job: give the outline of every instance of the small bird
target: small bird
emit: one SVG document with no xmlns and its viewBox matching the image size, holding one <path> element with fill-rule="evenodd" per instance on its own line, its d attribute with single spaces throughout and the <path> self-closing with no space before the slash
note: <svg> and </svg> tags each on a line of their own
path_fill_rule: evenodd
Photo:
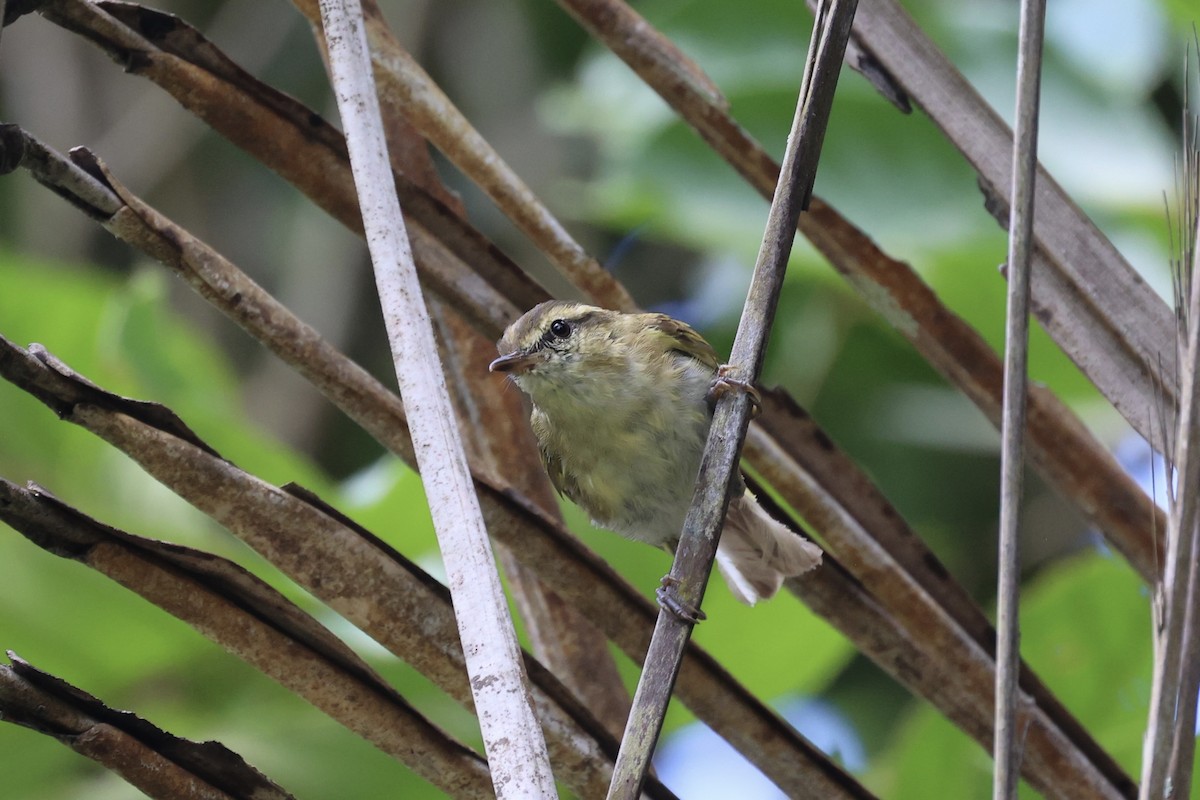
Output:
<svg viewBox="0 0 1200 800">
<path fill-rule="evenodd" d="M 557 490 L 585 510 L 598 527 L 674 552 L 692 496 L 712 418 L 714 389 L 721 381 L 719 360 L 713 348 L 689 326 L 664 314 L 618 312 L 570 302 L 548 301 L 533 308 L 509 326 L 498 343 L 499 357 L 490 364 L 490 371 L 506 373 L 532 401 L 531 425 L 548 475 Z M 735 597 L 748 605 L 775 595 L 785 578 L 798 575 L 821 564 L 822 549 L 767 515 L 740 478 L 731 500 L 716 555 L 717 565 Z"/>
</svg>

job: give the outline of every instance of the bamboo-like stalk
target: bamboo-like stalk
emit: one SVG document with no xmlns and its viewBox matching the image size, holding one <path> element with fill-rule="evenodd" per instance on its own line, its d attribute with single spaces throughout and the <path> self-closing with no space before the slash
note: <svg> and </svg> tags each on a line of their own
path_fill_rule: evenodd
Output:
<svg viewBox="0 0 1200 800">
<path fill-rule="evenodd" d="M 1004 399 L 1002 416 L 997 633 L 993 800 L 1016 800 L 1025 722 L 1017 717 L 1022 710 L 1020 696 L 1019 597 L 1020 571 L 1019 523 L 1024 472 L 1024 447 L 1027 402 L 1030 272 L 1036 182 L 1038 122 L 1045 0 L 1024 0 L 1021 4 L 1017 74 L 1016 122 L 1012 160 L 1012 196 L 1007 265 L 1008 283 L 1005 341 Z"/>
<path fill-rule="evenodd" d="M 811 195 L 822 143 L 857 0 L 835 1 L 818 12 L 782 169 L 732 351 L 726 376 L 749 386 L 759 374 L 798 220 Z M 716 550 L 751 413 L 750 399 L 745 392 L 732 392 L 717 401 L 695 489 L 666 588 L 682 606 L 699 610 Z M 660 612 L 622 742 L 608 798 L 618 800 L 636 797 L 648 769 L 691 630 L 691 622 L 665 607 Z"/>
<path fill-rule="evenodd" d="M 1200 695 L 1200 568 L 1196 554 L 1200 552 L 1200 514 L 1192 518 L 1182 517 L 1180 524 L 1181 535 L 1192 537 L 1192 557 L 1187 563 L 1187 595 L 1184 601 L 1185 616 L 1181 660 L 1178 716 L 1176 720 L 1169 766 L 1170 784 L 1178 793 L 1181 787 L 1191 787 L 1195 756 L 1197 705 L 1188 699 Z M 1190 261 L 1189 273 L 1193 284 L 1200 267 L 1200 144 L 1197 138 L 1197 121 L 1185 103 L 1183 133 L 1185 151 L 1183 172 L 1186 177 L 1181 228 L 1191 231 L 1184 238 L 1180 262 Z M 1184 94 L 1186 98 L 1190 81 L 1184 80 Z M 1200 57 L 1200 38 L 1193 41 Z M 1193 401 L 1193 424 L 1196 424 L 1195 398 Z M 1193 346 L 1199 346 L 1200 336 L 1193 340 Z M 1193 356 L 1193 363 L 1200 362 Z"/>
<path fill-rule="evenodd" d="M 499 798 L 555 797 L 556 793 L 546 745 L 534 710 L 514 628 L 472 482 L 424 300 L 391 173 L 360 3 L 356 0 L 320 0 L 321 14 L 334 88 L 342 118 L 366 234 L 401 393 L 407 411 L 415 451 L 451 589 L 457 621 L 494 787 Z"/>
<path fill-rule="evenodd" d="M 1184 704 L 1193 703 L 1196 695 L 1194 686 L 1190 695 L 1184 693 L 1185 634 L 1188 616 L 1194 613 L 1189 607 L 1192 591 L 1188 577 L 1197 553 L 1196 533 L 1200 528 L 1200 418 L 1200 323 L 1200 281 L 1193 281 L 1189 300 L 1186 360 L 1181 366 L 1181 403 L 1175 454 L 1176 501 L 1173 505 L 1162 587 L 1164 615 L 1162 628 L 1158 633 L 1150 706 L 1151 714 L 1145 742 L 1141 796 L 1144 800 L 1167 800 L 1181 789 L 1171 784 L 1171 756 Z"/>
</svg>

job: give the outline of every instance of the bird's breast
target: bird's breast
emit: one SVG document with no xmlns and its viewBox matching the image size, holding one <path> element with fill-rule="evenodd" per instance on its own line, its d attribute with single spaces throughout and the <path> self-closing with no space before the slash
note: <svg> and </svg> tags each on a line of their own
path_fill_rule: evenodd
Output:
<svg viewBox="0 0 1200 800">
<path fill-rule="evenodd" d="M 618 390 L 613 396 L 581 400 L 566 408 L 535 404 L 532 422 L 548 470 L 558 489 L 589 513 L 595 523 L 623 535 L 659 546 L 677 540 L 691 498 L 710 421 L 709 409 L 704 398 L 710 378 L 699 369 L 684 382 L 676 384 L 674 392 L 660 385 L 647 390 L 607 386 Z"/>
</svg>

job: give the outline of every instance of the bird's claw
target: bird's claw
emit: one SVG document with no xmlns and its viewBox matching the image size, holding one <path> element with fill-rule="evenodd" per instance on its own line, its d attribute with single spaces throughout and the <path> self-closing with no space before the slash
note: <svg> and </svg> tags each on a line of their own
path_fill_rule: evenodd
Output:
<svg viewBox="0 0 1200 800">
<path fill-rule="evenodd" d="M 666 575 L 662 579 L 659 586 L 656 590 L 656 597 L 660 606 L 680 619 L 692 625 L 706 619 L 706 615 L 702 610 L 679 597 L 677 589 L 680 581 L 670 575 Z"/>
<path fill-rule="evenodd" d="M 718 368 L 708 392 L 707 399 L 713 405 L 723 396 L 732 391 L 740 391 L 745 392 L 751 404 L 750 409 L 751 419 L 762 413 L 762 402 L 760 393 L 751 383 L 731 376 L 732 365 L 722 364 Z"/>
</svg>

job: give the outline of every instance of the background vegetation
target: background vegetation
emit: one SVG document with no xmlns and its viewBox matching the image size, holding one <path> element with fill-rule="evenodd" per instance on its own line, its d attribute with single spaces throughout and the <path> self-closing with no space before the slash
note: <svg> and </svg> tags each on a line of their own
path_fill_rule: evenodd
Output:
<svg viewBox="0 0 1200 800">
<path fill-rule="evenodd" d="M 382 1 L 392 28 L 487 138 L 643 304 L 689 320 L 727 353 L 766 214 L 766 205 L 611 54 L 589 40 L 555 4 L 538 0 Z M 36 341 L 109 390 L 170 405 L 225 456 L 268 481 L 305 484 L 437 575 L 437 552 L 418 478 L 326 404 L 315 392 L 172 278 L 18 172 L 0 180 L 0 334 L 22 345 Z M 138 194 L 229 256 L 332 341 L 391 385 L 390 364 L 363 244 L 148 83 L 127 76 L 81 38 L 29 15 L 0 37 L 0 119 L 20 124 L 60 150 L 86 143 Z M 5 527 L 0 532 L 0 643 L 36 665 L 190 739 L 219 739 L 301 797 L 434 796 L 423 781 L 174 619 L 79 565 L 53 558 Z M 785 386 L 875 481 L 959 579 L 988 604 L 993 581 L 999 438 L 981 414 L 950 387 L 801 240 L 794 254 L 763 382 Z M 1042 162 L 1152 285 L 1169 295 L 1163 192 L 1172 187 L 1185 49 L 1194 12 L 1184 0 L 1063 1 L 1050 4 L 1041 140 Z M 857 655 L 849 642 L 786 596 L 749 611 L 715 585 L 695 637 L 756 693 L 788 705 L 803 733 L 839 757 L 883 798 L 987 797 L 991 760 L 976 744 Z M 943 300 L 999 349 L 1002 343 L 1004 234 L 985 210 L 971 170 L 920 113 L 902 118 L 857 75 L 847 72 L 840 85 L 816 190 L 894 255 L 912 264 Z M 1151 673 L 1149 594 L 1136 577 L 1053 493 L 1034 483 L 1026 494 L 1023 653 L 1065 703 L 1134 776 L 1138 770 Z M 6 383 L 0 383 L 0 476 L 37 482 L 88 514 L 123 529 L 224 554 L 253 569 L 343 635 L 422 710 L 468 742 L 478 736 L 468 715 L 119 454 Z M 812 17 L 795 0 L 647 0 L 636 7 L 704 68 L 731 101 L 734 115 L 778 157 L 791 115 Z M 305 21 L 285 2 L 164 2 L 158 5 L 191 21 L 249 71 L 336 119 L 320 59 Z M 904 4 L 1004 117 L 1012 107 L 1017 8 L 999 0 L 912 0 Z M 127 797 L 131 788 L 42 736 L 0 725 L 0 782 L 9 798 Z M 1138 476 L 1149 474 L 1146 448 L 1047 338 L 1035 332 L 1030 373 L 1069 403 Z M 675 709 L 661 753 L 661 775 L 682 797 L 727 796 L 711 773 L 737 774 L 696 739 L 686 711 Z M 448 165 L 442 177 L 463 195 L 471 220 L 548 286 L 565 292 L 537 253 Z M 667 556 L 590 529 L 575 509 L 565 509 L 574 530 L 647 594 L 670 565 Z M 631 683 L 637 669 L 619 659 Z"/>
</svg>

